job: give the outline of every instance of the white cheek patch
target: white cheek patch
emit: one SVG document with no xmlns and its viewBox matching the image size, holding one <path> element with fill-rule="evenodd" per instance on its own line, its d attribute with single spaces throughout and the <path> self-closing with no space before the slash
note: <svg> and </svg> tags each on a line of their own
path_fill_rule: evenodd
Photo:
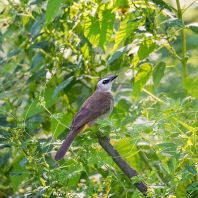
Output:
<svg viewBox="0 0 198 198">
<path fill-rule="evenodd" d="M 102 79 L 102 80 L 98 82 L 97 86 L 100 90 L 107 91 L 107 92 L 111 91 L 112 82 L 106 83 L 108 84 L 105 84 L 101 83 L 105 80 L 109 80 L 109 78 L 106 78 Z"/>
</svg>

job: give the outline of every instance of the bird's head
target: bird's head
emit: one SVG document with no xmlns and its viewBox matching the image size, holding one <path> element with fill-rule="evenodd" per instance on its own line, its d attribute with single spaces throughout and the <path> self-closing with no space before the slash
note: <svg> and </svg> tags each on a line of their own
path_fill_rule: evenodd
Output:
<svg viewBox="0 0 198 198">
<path fill-rule="evenodd" d="M 106 92 L 110 92 L 111 90 L 113 80 L 119 75 L 114 75 L 116 76 L 102 78 L 102 79 L 98 81 L 96 90 L 98 90 Z"/>
</svg>

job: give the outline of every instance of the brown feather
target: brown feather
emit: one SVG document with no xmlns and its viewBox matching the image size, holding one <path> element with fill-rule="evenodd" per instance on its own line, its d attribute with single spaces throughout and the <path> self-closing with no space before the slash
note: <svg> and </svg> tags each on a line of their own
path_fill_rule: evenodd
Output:
<svg viewBox="0 0 198 198">
<path fill-rule="evenodd" d="M 96 90 L 93 95 L 88 98 L 83 104 L 82 106 L 77 113 L 72 122 L 71 126 L 71 130 L 69 134 L 65 140 L 62 144 L 57 153 L 56 152 L 55 160 L 59 160 L 63 158 L 73 141 L 78 134 L 84 129 L 85 125 L 91 126 L 95 125 L 95 122 L 98 118 L 102 119 L 110 115 L 111 112 L 113 108 L 114 101 L 113 96 L 111 92 L 107 92 L 99 91 Z"/>
</svg>

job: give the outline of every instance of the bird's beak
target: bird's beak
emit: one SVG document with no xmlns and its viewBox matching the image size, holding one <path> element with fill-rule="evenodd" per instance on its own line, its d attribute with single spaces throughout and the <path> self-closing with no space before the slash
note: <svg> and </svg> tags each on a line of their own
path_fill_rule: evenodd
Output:
<svg viewBox="0 0 198 198">
<path fill-rule="evenodd" d="M 116 78 L 117 78 L 118 75 L 116 75 L 111 77 L 110 76 L 110 81 L 112 81 Z"/>
</svg>

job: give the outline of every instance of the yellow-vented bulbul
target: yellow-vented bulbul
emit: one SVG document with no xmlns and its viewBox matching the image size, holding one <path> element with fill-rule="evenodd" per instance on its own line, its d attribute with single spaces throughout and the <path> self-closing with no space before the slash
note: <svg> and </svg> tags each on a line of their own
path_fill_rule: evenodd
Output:
<svg viewBox="0 0 198 198">
<path fill-rule="evenodd" d="M 118 76 L 117 75 L 110 77 L 106 77 L 98 81 L 96 89 L 93 95 L 92 95 L 84 102 L 82 106 L 77 113 L 72 122 L 71 126 L 71 130 L 67 137 L 62 144 L 57 152 L 55 156 L 55 160 L 59 160 L 63 158 L 72 143 L 75 138 L 85 127 L 86 126 L 90 127 L 94 125 L 95 125 L 95 121 L 99 118 L 100 119 L 102 119 L 109 116 L 111 113 L 113 109 L 114 103 L 114 98 L 111 92 L 111 90 L 113 80 Z"/>
</svg>

